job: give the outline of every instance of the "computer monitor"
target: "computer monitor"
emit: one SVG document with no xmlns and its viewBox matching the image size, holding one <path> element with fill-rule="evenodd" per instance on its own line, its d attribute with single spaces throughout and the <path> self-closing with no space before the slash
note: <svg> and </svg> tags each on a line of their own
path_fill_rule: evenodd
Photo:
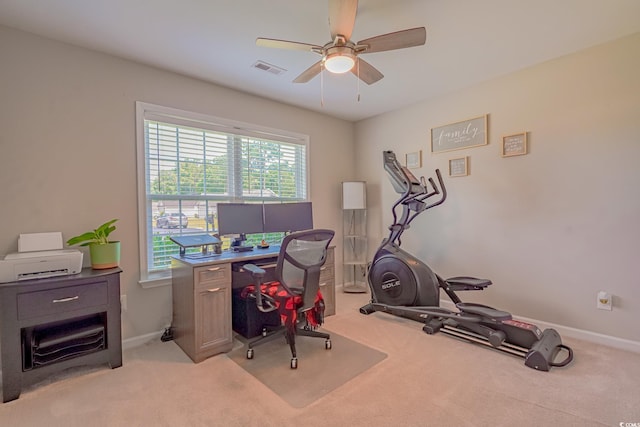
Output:
<svg viewBox="0 0 640 427">
<path fill-rule="evenodd" d="M 312 202 L 297 202 L 299 203 L 264 204 L 264 233 L 279 232 L 289 232 L 313 229 Z"/>
<path fill-rule="evenodd" d="M 220 235 L 246 234 L 263 233 L 263 213 L 262 204 L 222 203 L 217 203 L 218 225 L 218 231 Z"/>
</svg>

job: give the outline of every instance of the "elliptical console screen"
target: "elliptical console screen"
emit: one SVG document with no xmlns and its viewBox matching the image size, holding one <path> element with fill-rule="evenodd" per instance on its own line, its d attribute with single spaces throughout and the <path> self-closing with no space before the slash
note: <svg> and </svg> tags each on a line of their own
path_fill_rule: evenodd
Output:
<svg viewBox="0 0 640 427">
<path fill-rule="evenodd" d="M 383 151 L 384 166 L 385 170 L 389 173 L 393 187 L 396 192 L 401 194 L 406 192 L 409 185 L 411 186 L 411 194 L 419 194 L 424 193 L 424 189 L 419 181 L 408 168 L 400 165 L 396 158 L 395 154 L 391 151 Z M 409 180 L 409 182 L 406 181 L 405 174 Z"/>
</svg>

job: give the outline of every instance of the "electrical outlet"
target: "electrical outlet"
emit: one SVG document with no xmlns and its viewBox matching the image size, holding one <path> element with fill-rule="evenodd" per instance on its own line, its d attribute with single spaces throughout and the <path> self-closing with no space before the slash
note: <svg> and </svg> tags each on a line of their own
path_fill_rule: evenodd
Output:
<svg viewBox="0 0 640 427">
<path fill-rule="evenodd" d="M 121 295 L 120 298 L 121 307 L 121 311 L 127 311 L 127 296 L 125 295 Z"/>
<path fill-rule="evenodd" d="M 597 308 L 599 309 L 612 311 L 612 295 L 609 293 L 604 291 L 600 291 L 597 295 Z"/>
</svg>

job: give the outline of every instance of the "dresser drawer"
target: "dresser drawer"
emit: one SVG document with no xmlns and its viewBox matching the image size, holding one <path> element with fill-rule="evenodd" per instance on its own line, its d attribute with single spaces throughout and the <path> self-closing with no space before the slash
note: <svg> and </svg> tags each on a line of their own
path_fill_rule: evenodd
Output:
<svg viewBox="0 0 640 427">
<path fill-rule="evenodd" d="M 17 295 L 17 300 L 18 318 L 22 320 L 46 315 L 59 314 L 91 307 L 99 306 L 108 304 L 108 289 L 107 282 L 65 287 L 41 291 L 23 293 Z"/>
<path fill-rule="evenodd" d="M 231 264 L 221 264 L 219 265 L 213 265 L 205 267 L 199 267 L 194 269 L 194 281 L 195 287 L 218 285 L 231 285 Z"/>
</svg>

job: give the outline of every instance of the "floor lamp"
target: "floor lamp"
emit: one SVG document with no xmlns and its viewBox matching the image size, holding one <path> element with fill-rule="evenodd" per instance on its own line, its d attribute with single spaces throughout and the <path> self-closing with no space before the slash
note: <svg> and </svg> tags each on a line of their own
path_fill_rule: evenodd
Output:
<svg viewBox="0 0 640 427">
<path fill-rule="evenodd" d="M 343 261 L 343 291 L 361 293 L 367 291 L 368 256 L 367 247 L 366 194 L 366 182 L 362 181 L 343 182 Z"/>
</svg>

